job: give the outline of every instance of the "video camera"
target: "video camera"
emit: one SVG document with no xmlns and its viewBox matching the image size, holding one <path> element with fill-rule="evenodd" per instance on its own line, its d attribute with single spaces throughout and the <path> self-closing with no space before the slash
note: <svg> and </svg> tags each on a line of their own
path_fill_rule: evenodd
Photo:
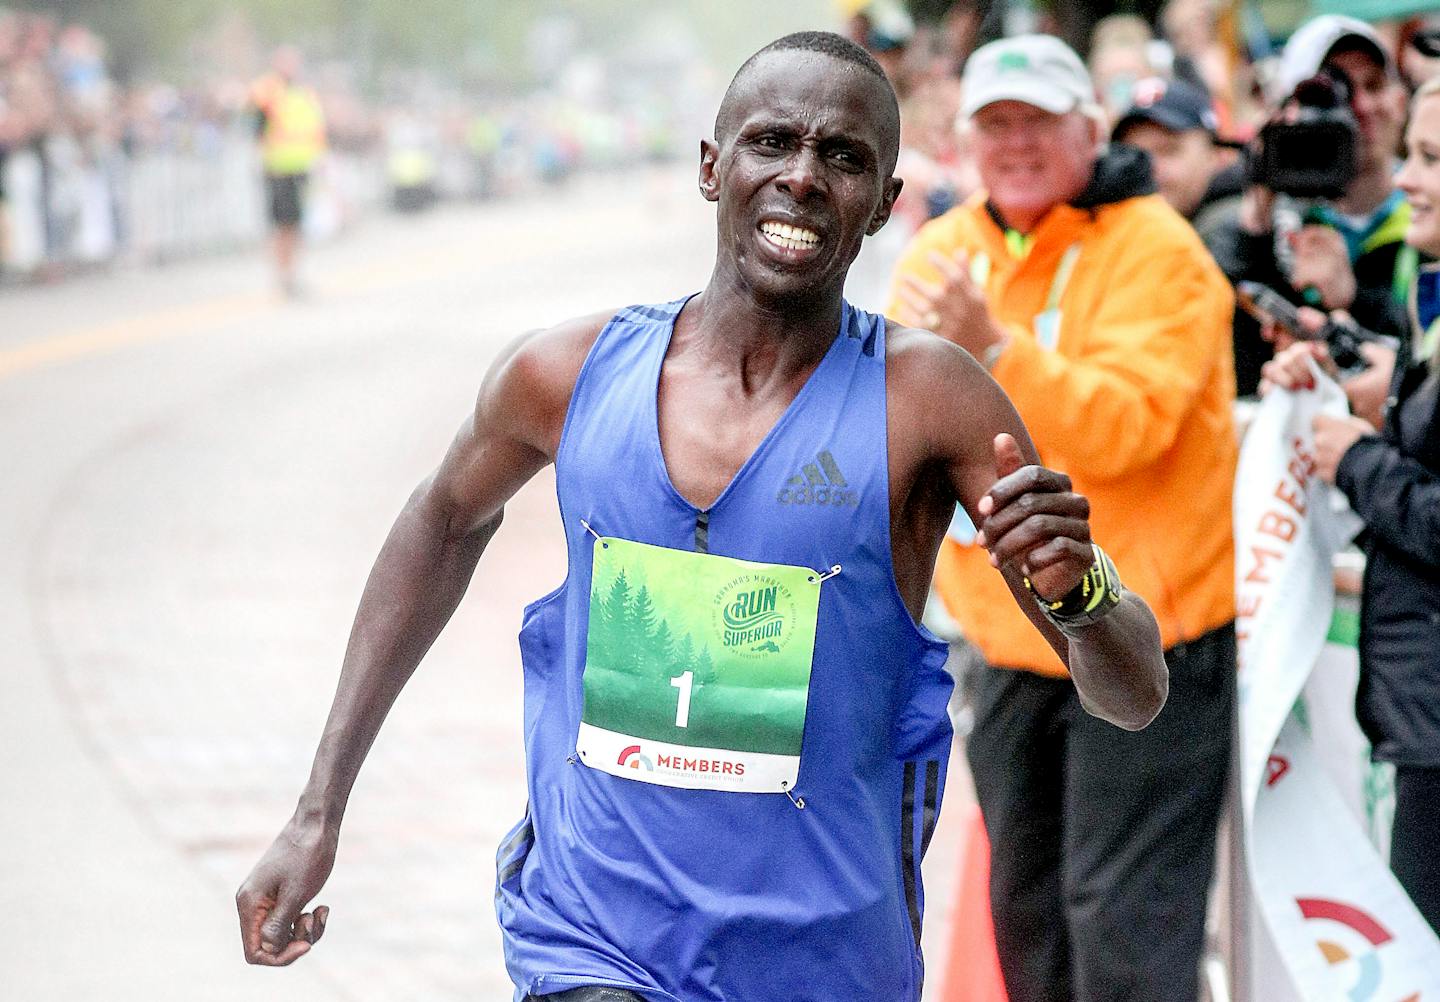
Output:
<svg viewBox="0 0 1440 1002">
<path fill-rule="evenodd" d="M 1342 197 L 1357 173 L 1359 132 L 1350 104 L 1351 84 L 1342 72 L 1330 67 L 1299 83 L 1286 104 L 1287 109 L 1293 104 L 1294 112 L 1275 117 L 1261 129 L 1255 142 L 1246 151 L 1248 181 L 1297 198 L 1334 200 Z"/>
<path fill-rule="evenodd" d="M 1397 351 L 1399 343 L 1395 338 L 1373 332 L 1361 327 L 1352 320 L 1340 321 L 1329 319 L 1319 331 L 1312 333 L 1301 324 L 1297 307 L 1268 286 L 1252 281 L 1240 281 L 1236 287 L 1238 305 L 1261 323 L 1278 325 L 1298 340 L 1324 340 L 1331 358 L 1344 376 L 1351 376 L 1367 368 L 1369 364 L 1360 352 L 1362 343 L 1373 343 Z"/>
</svg>

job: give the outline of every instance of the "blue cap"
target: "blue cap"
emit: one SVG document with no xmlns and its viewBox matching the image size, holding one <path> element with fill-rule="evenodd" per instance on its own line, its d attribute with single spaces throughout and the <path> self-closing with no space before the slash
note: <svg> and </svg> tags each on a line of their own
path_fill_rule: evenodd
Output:
<svg viewBox="0 0 1440 1002">
<path fill-rule="evenodd" d="M 1145 122 L 1151 122 L 1171 132 L 1202 130 L 1217 139 L 1218 123 L 1211 99 L 1205 91 L 1185 81 L 1150 78 L 1140 81 L 1135 87 L 1132 105 L 1120 119 L 1113 130 L 1112 137 L 1115 141 L 1123 141 L 1123 134 L 1132 126 Z"/>
</svg>

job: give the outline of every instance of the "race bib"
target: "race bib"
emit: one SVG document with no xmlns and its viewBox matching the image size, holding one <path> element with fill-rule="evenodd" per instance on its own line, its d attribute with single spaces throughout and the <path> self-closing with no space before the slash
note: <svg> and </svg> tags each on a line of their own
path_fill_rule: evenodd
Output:
<svg viewBox="0 0 1440 1002">
<path fill-rule="evenodd" d="M 577 743 L 580 760 L 587 766 L 623 778 L 678 788 L 786 794 L 797 782 L 808 697 L 822 575 L 811 568 L 759 563 L 603 537 L 595 541 L 583 689 L 584 705 Z"/>
</svg>

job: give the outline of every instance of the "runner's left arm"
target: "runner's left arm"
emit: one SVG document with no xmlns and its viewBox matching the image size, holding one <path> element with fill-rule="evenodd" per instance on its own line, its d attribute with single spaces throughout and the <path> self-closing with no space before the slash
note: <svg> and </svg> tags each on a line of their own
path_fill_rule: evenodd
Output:
<svg viewBox="0 0 1440 1002">
<path fill-rule="evenodd" d="M 1143 728 L 1161 711 L 1168 691 L 1168 674 L 1156 620 L 1144 600 L 1120 586 L 1118 604 L 1092 622 L 1060 628 L 1046 616 L 1040 605 L 1069 596 L 1091 572 L 1095 559 L 1090 532 L 1088 499 L 1074 491 L 1069 476 L 1043 467 L 1023 422 L 1004 392 L 973 358 L 947 343 L 931 337 L 925 345 L 927 379 L 923 388 L 932 438 L 927 449 L 944 464 L 949 487 L 980 530 L 976 541 L 986 547 L 1018 604 L 1067 665 L 1083 706 L 1089 712 L 1129 730 Z"/>
<path fill-rule="evenodd" d="M 1085 710 L 1131 731 L 1145 727 L 1161 711 L 1168 692 L 1168 674 L 1156 620 L 1143 599 L 1119 586 L 1119 603 L 1094 622 L 1059 625 L 1046 617 L 1041 605 L 1062 600 L 1080 587 L 1099 558 L 1091 545 L 1087 498 L 1073 491 L 1069 476 L 1040 466 L 1032 445 L 1025 451 L 1013 433 L 1000 432 L 993 441 L 995 482 L 968 508 L 978 528 L 977 542 L 988 550 L 1016 600 L 1067 665 Z"/>
</svg>

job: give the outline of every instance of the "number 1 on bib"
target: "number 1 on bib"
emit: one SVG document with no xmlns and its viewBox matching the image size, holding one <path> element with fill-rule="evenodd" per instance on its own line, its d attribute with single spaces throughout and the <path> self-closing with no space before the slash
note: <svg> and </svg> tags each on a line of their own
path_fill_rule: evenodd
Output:
<svg viewBox="0 0 1440 1002">
<path fill-rule="evenodd" d="M 680 676 L 670 680 L 671 686 L 680 689 L 676 715 L 676 727 L 683 728 L 688 727 L 688 720 L 693 684 L 693 672 L 688 670 Z"/>
</svg>

